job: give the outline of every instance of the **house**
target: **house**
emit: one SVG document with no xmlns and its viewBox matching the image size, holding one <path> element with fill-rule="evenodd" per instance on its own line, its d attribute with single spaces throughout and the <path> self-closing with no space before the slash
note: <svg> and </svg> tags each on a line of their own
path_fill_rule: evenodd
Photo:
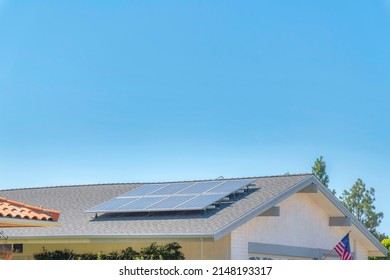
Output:
<svg viewBox="0 0 390 280">
<path fill-rule="evenodd" d="M 292 175 L 229 179 L 221 179 L 227 184 L 235 181 L 246 182 L 244 187 L 234 191 L 215 203 L 194 211 L 183 209 L 179 211 L 111 211 L 100 205 L 112 205 L 104 203 L 138 188 L 153 188 L 154 184 L 129 183 L 50 187 L 6 190 L 0 191 L 0 196 L 50 208 L 57 209 L 61 212 L 60 220 L 63 226 L 51 228 L 7 228 L 6 233 L 10 242 L 24 245 L 23 253 L 18 256 L 19 259 L 31 259 L 34 253 L 41 251 L 44 246 L 46 250 L 69 249 L 78 253 L 91 252 L 110 252 L 132 246 L 136 251 L 148 246 L 153 242 L 161 243 L 178 242 L 186 259 L 324 259 L 339 259 L 338 255 L 330 250 L 350 231 L 350 241 L 353 259 L 366 259 L 371 256 L 387 256 L 387 250 L 339 201 L 313 174 Z M 204 182 L 215 182 L 219 180 L 182 182 L 193 187 Z M 179 182 L 163 184 L 178 187 Z"/>
<path fill-rule="evenodd" d="M 60 212 L 31 205 L 28 205 L 18 201 L 9 200 L 0 196 L 0 259 L 4 258 L 8 259 L 12 257 L 12 253 L 23 253 L 23 244 L 18 243 L 10 244 L 8 242 L 8 236 L 3 232 L 4 228 L 19 228 L 34 227 L 32 228 L 42 227 L 46 228 L 60 226 L 59 219 Z"/>
</svg>

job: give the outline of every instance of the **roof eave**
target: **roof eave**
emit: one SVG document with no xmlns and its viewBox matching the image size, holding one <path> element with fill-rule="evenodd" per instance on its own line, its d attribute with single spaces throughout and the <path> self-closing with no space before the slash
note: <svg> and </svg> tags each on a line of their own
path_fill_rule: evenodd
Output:
<svg viewBox="0 0 390 280">
<path fill-rule="evenodd" d="M 339 200 L 333 194 L 330 190 L 326 187 L 314 176 L 313 177 L 313 183 L 317 185 L 317 186 L 326 197 L 341 211 L 344 215 L 350 219 L 352 224 L 358 228 L 369 240 L 371 242 L 376 246 L 381 253 L 385 256 L 389 253 L 385 246 L 379 242 L 379 240 L 367 229 L 364 226 Z"/>
<path fill-rule="evenodd" d="M 192 238 L 197 239 L 213 239 L 215 235 L 209 234 L 167 234 L 163 235 L 159 234 L 143 234 L 121 235 L 122 234 L 115 235 L 112 234 L 108 235 L 103 234 L 99 235 L 65 235 L 33 236 L 9 236 L 8 239 L 10 240 L 31 239 L 52 239 L 50 240 L 57 239 L 157 239 L 155 238 L 162 239 L 178 239 L 183 238 L 188 239 Z"/>
<path fill-rule="evenodd" d="M 47 227 L 45 228 L 62 226 L 64 224 L 57 222 L 50 221 L 34 220 L 25 219 L 9 218 L 0 218 L 0 228 L 4 228 L 4 227 L 8 228 L 21 227 Z"/>
<path fill-rule="evenodd" d="M 214 235 L 215 241 L 221 238 L 235 229 L 244 224 L 248 222 L 254 218 L 287 198 L 293 194 L 301 190 L 311 184 L 313 180 L 314 176 L 309 176 L 286 190 L 283 192 L 264 203 L 247 213 L 242 216 L 238 219 L 229 224 L 223 228 L 217 231 Z"/>
</svg>

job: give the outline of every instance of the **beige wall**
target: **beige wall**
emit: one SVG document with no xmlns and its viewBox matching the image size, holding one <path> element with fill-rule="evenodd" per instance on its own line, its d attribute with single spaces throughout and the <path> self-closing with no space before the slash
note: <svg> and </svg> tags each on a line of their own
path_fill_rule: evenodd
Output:
<svg viewBox="0 0 390 280">
<path fill-rule="evenodd" d="M 172 242 L 178 242 L 182 247 L 181 251 L 182 251 L 186 259 L 200 260 L 203 259 L 217 259 L 221 260 L 226 259 L 230 259 L 231 254 L 230 249 L 230 235 L 228 235 L 216 241 L 209 239 L 201 239 L 197 238 L 189 239 L 162 239 L 158 240 L 154 239 L 73 239 L 58 239 L 42 240 L 36 239 L 14 240 L 9 240 L 9 243 L 24 243 L 23 254 L 14 254 L 12 259 L 33 259 L 33 253 L 41 252 L 43 247 L 49 251 L 69 249 L 77 253 L 95 253 L 99 252 L 108 253 L 114 251 L 119 251 L 131 246 L 134 250 L 139 251 L 143 248 L 149 246 L 153 241 L 160 245 Z"/>
<path fill-rule="evenodd" d="M 247 223 L 232 231 L 232 259 L 248 259 L 248 242 L 252 242 L 302 247 L 311 248 L 332 249 L 348 231 L 350 227 L 329 227 L 329 214 L 315 203 L 310 197 L 310 194 L 301 194 L 297 193 L 288 198 L 280 203 L 280 216 L 276 217 L 256 217 Z M 355 259 L 367 259 L 368 253 L 367 249 L 352 236 L 350 237 L 351 248 Z"/>
</svg>

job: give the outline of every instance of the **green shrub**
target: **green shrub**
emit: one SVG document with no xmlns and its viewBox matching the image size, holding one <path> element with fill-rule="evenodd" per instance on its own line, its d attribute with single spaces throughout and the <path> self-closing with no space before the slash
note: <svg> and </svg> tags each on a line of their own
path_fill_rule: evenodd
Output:
<svg viewBox="0 0 390 280">
<path fill-rule="evenodd" d="M 386 238 L 388 239 L 383 239 L 381 243 L 383 244 L 381 245 L 384 245 L 389 251 L 390 249 L 390 238 Z"/>
<path fill-rule="evenodd" d="M 184 255 L 180 250 L 182 247 L 176 242 L 163 245 L 158 245 L 155 243 L 153 243 L 149 246 L 145 248 L 142 248 L 140 252 L 135 251 L 132 247 L 128 247 L 120 252 L 116 251 L 111 252 L 107 254 L 103 254 L 102 252 L 97 253 L 87 253 L 77 254 L 72 251 L 67 249 L 61 250 L 56 250 L 51 252 L 43 248 L 42 252 L 36 253 L 33 255 L 34 259 L 39 260 L 184 260 Z"/>
<path fill-rule="evenodd" d="M 95 260 L 99 259 L 99 255 L 101 255 L 100 253 L 96 254 L 92 253 L 85 253 L 81 254 L 77 254 L 77 255 L 76 259 L 81 260 Z"/>
<path fill-rule="evenodd" d="M 383 258 L 384 259 L 390 260 L 390 238 L 386 238 L 388 239 L 383 239 L 381 243 L 386 247 L 389 252 L 388 253 L 387 257 Z"/>
<path fill-rule="evenodd" d="M 59 250 L 51 251 L 53 252 L 47 251 L 43 246 L 43 248 L 42 252 L 38 253 L 37 253 L 33 255 L 34 259 L 39 260 L 72 260 L 77 259 L 77 255 L 72 251 L 67 249 L 63 250 Z"/>
<path fill-rule="evenodd" d="M 120 258 L 119 259 L 129 260 L 133 260 L 140 255 L 139 254 L 139 253 L 132 249 L 132 247 L 129 247 L 121 251 L 121 254 L 119 254 Z"/>
<path fill-rule="evenodd" d="M 165 245 L 157 245 L 156 243 L 152 243 L 149 247 L 143 248 L 140 253 L 140 258 L 146 260 L 183 260 L 184 256 L 180 250 L 182 248 L 177 242 L 173 242 Z"/>
<path fill-rule="evenodd" d="M 162 259 L 167 260 L 184 260 L 184 256 L 182 252 L 179 250 L 182 248 L 177 242 L 173 242 L 162 246 L 161 251 L 161 253 Z"/>
</svg>

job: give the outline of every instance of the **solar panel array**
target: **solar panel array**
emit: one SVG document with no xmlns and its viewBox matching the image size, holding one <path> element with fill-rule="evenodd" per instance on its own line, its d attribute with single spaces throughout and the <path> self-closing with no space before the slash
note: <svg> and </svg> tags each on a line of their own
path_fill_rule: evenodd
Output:
<svg viewBox="0 0 390 280">
<path fill-rule="evenodd" d="M 222 180 L 195 182 L 159 184 L 146 184 L 103 203 L 86 211 L 88 213 L 115 213 L 138 212 L 182 211 L 185 210 L 201 210 L 206 209 L 211 205 L 220 201 L 231 194 L 236 192 L 254 182 L 256 180 L 250 179 L 241 179 L 239 180 Z"/>
</svg>

